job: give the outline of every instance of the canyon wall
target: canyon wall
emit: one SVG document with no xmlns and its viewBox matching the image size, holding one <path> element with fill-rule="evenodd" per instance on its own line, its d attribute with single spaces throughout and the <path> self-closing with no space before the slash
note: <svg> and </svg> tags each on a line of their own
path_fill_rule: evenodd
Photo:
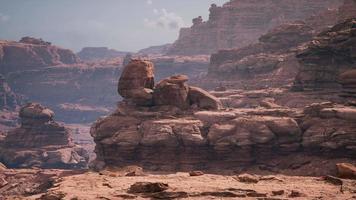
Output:
<svg viewBox="0 0 356 200">
<path fill-rule="evenodd" d="M 250 88 L 255 89 L 260 88 L 285 86 L 290 87 L 299 72 L 303 66 L 300 61 L 296 56 L 308 48 L 308 43 L 313 41 L 318 44 L 318 35 L 322 32 L 327 31 L 336 24 L 340 24 L 350 16 L 356 16 L 356 12 L 352 11 L 356 9 L 356 1 L 351 0 L 347 0 L 337 9 L 332 9 L 326 10 L 319 14 L 308 18 L 303 21 L 299 20 L 298 21 L 290 22 L 277 26 L 261 36 L 258 42 L 241 48 L 235 49 L 220 50 L 216 53 L 212 54 L 210 64 L 208 76 L 199 83 L 208 85 L 212 88 L 218 85 L 229 85 L 238 88 Z M 334 33 L 336 38 L 341 37 L 340 33 Z"/>
<path fill-rule="evenodd" d="M 355 49 L 356 41 L 356 18 L 352 18 L 336 25 L 330 29 L 321 33 L 310 42 L 307 47 L 302 52 L 298 53 L 297 57 L 300 63 L 299 71 L 294 83 L 294 90 L 310 90 L 333 89 L 340 89 L 342 80 L 338 79 L 340 74 L 356 68 L 356 53 Z"/>
<path fill-rule="evenodd" d="M 210 8 L 209 20 L 205 21 L 200 17 L 193 19 L 193 27 L 181 29 L 179 38 L 168 51 L 168 54 L 188 55 L 195 54 L 210 54 L 215 52 L 220 49 L 234 48 L 238 48 L 246 46 L 257 41 L 258 38 L 272 28 L 281 24 L 298 20 L 302 20 L 322 12 L 330 8 L 336 8 L 343 3 L 339 0 L 313 0 L 315 1 L 303 0 L 298 1 L 290 0 L 252 0 L 232 0 L 220 7 L 213 4 Z"/>
</svg>

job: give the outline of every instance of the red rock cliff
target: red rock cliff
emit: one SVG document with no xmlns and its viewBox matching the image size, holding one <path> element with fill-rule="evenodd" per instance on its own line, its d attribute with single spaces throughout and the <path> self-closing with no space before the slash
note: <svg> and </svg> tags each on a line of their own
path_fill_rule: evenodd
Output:
<svg viewBox="0 0 356 200">
<path fill-rule="evenodd" d="M 336 8 L 343 2 L 338 0 L 316 0 L 312 1 L 306 0 L 301 0 L 297 1 L 293 0 L 232 0 L 220 7 L 213 4 L 210 9 L 210 13 L 209 20 L 205 22 L 199 17 L 193 20 L 193 26 L 189 28 L 185 28 L 181 29 L 179 39 L 172 45 L 167 54 L 189 55 L 192 54 L 210 54 L 215 52 L 220 49 L 233 48 L 239 48 L 255 42 L 263 34 L 272 28 L 283 23 L 304 19 L 328 9 L 329 8 Z"/>
</svg>

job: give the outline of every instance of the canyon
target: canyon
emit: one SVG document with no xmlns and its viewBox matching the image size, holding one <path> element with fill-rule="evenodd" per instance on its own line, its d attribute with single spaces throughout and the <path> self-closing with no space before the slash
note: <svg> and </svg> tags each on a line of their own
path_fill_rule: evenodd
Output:
<svg viewBox="0 0 356 200">
<path fill-rule="evenodd" d="M 356 193 L 356 106 L 356 36 L 356 0 L 335 0 L 319 1 L 231 0 L 220 7 L 211 4 L 209 20 L 205 21 L 200 17 L 194 19 L 192 28 L 183 28 L 177 41 L 172 44 L 149 47 L 136 53 L 123 52 L 103 47 L 87 47 L 77 54 L 40 39 L 25 37 L 18 41 L 0 40 L 0 199 L 186 199 L 319 199 L 356 199 Z"/>
</svg>

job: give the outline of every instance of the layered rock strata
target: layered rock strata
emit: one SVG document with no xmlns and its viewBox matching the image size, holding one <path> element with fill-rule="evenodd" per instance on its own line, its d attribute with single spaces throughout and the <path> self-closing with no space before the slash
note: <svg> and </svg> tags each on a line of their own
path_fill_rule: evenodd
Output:
<svg viewBox="0 0 356 200">
<path fill-rule="evenodd" d="M 0 158 L 7 166 L 20 168 L 31 167 L 54 168 L 79 168 L 86 167 L 88 159 L 88 154 L 82 147 L 74 145 L 71 140 L 70 135 L 70 131 L 60 124 L 53 120 L 54 115 L 53 111 L 38 104 L 30 103 L 21 108 L 19 115 L 21 120 L 21 127 L 15 129 L 9 132 L 4 139 L 0 147 Z"/>
<path fill-rule="evenodd" d="M 168 54 L 184 55 L 201 54 L 210 54 L 215 52 L 220 49 L 234 48 L 238 48 L 246 46 L 256 42 L 258 38 L 269 30 L 281 24 L 298 20 L 302 20 L 314 15 L 321 13 L 329 8 L 336 8 L 343 2 L 335 0 L 321 1 L 323 0 L 311 1 L 304 0 L 302 1 L 296 1 L 290 0 L 284 1 L 262 0 L 264 1 L 236 0 L 232 0 L 221 7 L 214 4 L 209 8 L 210 13 L 208 21 L 203 21 L 201 17 L 193 19 L 193 27 L 181 29 L 178 40 L 168 49 Z"/>
<path fill-rule="evenodd" d="M 79 62 L 79 58 L 71 51 L 67 49 L 60 48 L 42 40 L 28 37 L 24 37 L 19 42 L 9 41 L 0 40 L 0 73 L 6 74 L 12 72 L 16 71 L 36 68 L 40 68 L 62 64 L 74 64 Z"/>
<path fill-rule="evenodd" d="M 340 89 L 341 85 L 339 81 L 339 75 L 348 70 L 355 69 L 356 57 L 356 53 L 354 47 L 356 44 L 356 18 L 351 18 L 340 23 L 328 30 L 320 34 L 311 42 L 305 50 L 297 55 L 298 59 L 301 64 L 299 71 L 294 83 L 294 90 L 312 90 L 335 89 Z M 347 76 L 348 82 L 351 76 Z M 345 80 L 341 80 L 342 83 Z"/>
<path fill-rule="evenodd" d="M 120 103 L 116 111 L 106 118 L 100 119 L 92 126 L 91 133 L 96 144 L 97 159 L 94 163 L 94 167 L 136 165 L 155 170 L 175 170 L 212 169 L 217 167 L 221 169 L 231 169 L 256 164 L 266 166 L 272 160 L 276 160 L 288 155 L 337 156 L 350 159 L 355 152 L 354 124 L 356 110 L 352 107 L 347 107 L 330 103 L 313 104 L 305 109 L 289 109 L 276 106 L 267 108 L 222 109 L 221 104 L 214 96 L 198 88 L 186 85 L 186 77 L 181 75 L 171 77 L 160 82 L 154 87 L 152 92 L 153 104 L 149 106 L 141 106 L 126 98 Z M 324 134 L 325 120 L 329 122 L 327 126 L 327 134 Z"/>
</svg>

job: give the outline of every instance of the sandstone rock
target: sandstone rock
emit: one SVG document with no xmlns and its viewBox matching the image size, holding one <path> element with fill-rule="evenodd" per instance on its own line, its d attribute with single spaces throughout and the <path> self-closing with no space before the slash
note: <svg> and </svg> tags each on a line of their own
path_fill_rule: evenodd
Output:
<svg viewBox="0 0 356 200">
<path fill-rule="evenodd" d="M 222 108 L 222 104 L 219 99 L 218 99 L 212 95 L 200 88 L 190 86 L 188 95 L 189 99 L 191 105 L 197 105 L 199 108 L 206 109 L 218 110 Z"/>
<path fill-rule="evenodd" d="M 339 75 L 343 72 L 354 68 L 355 57 L 351 47 L 355 45 L 355 35 L 352 33 L 354 29 L 355 19 L 352 18 L 341 22 L 326 31 L 325 31 L 320 34 L 309 44 L 307 48 L 297 55 L 298 59 L 301 64 L 298 75 L 295 80 L 294 87 L 303 90 L 311 90 L 334 89 L 338 89 L 342 86 L 338 82 Z"/>
<path fill-rule="evenodd" d="M 302 197 L 305 196 L 305 195 L 298 191 L 294 190 L 293 189 L 289 195 L 289 197 L 294 198 L 298 197 Z"/>
<path fill-rule="evenodd" d="M 189 108 L 189 101 L 188 97 L 189 87 L 188 87 L 185 82 L 189 79 L 185 76 L 181 76 L 177 75 L 179 76 L 173 76 L 165 79 L 159 82 L 156 86 L 153 93 L 153 98 L 154 104 L 159 106 L 164 105 L 170 105 L 175 106 L 182 109 L 186 109 Z"/>
<path fill-rule="evenodd" d="M 338 163 L 337 165 L 338 175 L 339 177 L 344 178 L 352 179 L 356 179 L 356 166 L 353 165 L 349 163 Z"/>
<path fill-rule="evenodd" d="M 154 87 L 154 64 L 148 61 L 138 60 L 132 60 L 124 69 L 120 78 L 118 85 L 118 93 L 124 98 L 132 100 L 136 103 L 140 105 L 150 105 L 152 102 L 152 90 Z"/>
<path fill-rule="evenodd" d="M 169 188 L 168 184 L 157 182 L 158 183 L 144 182 L 138 182 L 132 185 L 131 185 L 128 191 L 130 193 L 155 193 L 164 191 L 168 189 Z"/>
<path fill-rule="evenodd" d="M 188 173 L 190 174 L 188 175 L 193 176 L 201 176 L 205 174 L 201 171 L 192 171 Z"/>
<path fill-rule="evenodd" d="M 18 42 L 23 43 L 31 44 L 40 45 L 51 45 L 51 43 L 49 42 L 44 41 L 41 39 L 39 39 L 31 37 L 24 37 Z"/>
<path fill-rule="evenodd" d="M 198 111 L 200 112 L 195 112 L 194 115 L 196 118 L 200 120 L 206 124 L 211 125 L 218 123 L 225 122 L 236 118 L 237 117 L 235 113 L 231 112 L 224 112 L 206 111 Z"/>
<path fill-rule="evenodd" d="M 34 103 L 30 103 L 21 108 L 20 113 L 21 123 L 21 127 L 14 129 L 7 134 L 1 146 L 0 145 L 1 158 L 8 166 L 15 167 L 31 167 L 33 166 L 46 168 L 50 167 L 57 168 L 77 168 L 86 167 L 89 157 L 87 152 L 81 147 L 74 145 L 71 140 L 69 130 L 64 127 L 53 120 L 54 113 L 49 109 L 39 104 Z"/>
<path fill-rule="evenodd" d="M 0 47 L 2 54 L 0 61 L 0 73 L 5 74 L 5 75 L 9 73 L 29 69 L 27 68 L 38 69 L 45 67 L 63 64 L 75 64 L 79 63 L 79 59 L 72 51 L 54 46 L 47 42 L 41 41 L 43 40 L 27 37 L 18 42 L 10 41 L 0 41 Z"/>
<path fill-rule="evenodd" d="M 254 175 L 246 174 L 242 174 L 237 177 L 237 178 L 240 182 L 249 183 L 258 183 L 259 181 L 259 177 L 258 177 Z"/>
<path fill-rule="evenodd" d="M 275 190 L 277 191 L 272 191 L 272 195 L 274 196 L 278 196 L 283 195 L 285 191 L 283 190 Z"/>
</svg>

